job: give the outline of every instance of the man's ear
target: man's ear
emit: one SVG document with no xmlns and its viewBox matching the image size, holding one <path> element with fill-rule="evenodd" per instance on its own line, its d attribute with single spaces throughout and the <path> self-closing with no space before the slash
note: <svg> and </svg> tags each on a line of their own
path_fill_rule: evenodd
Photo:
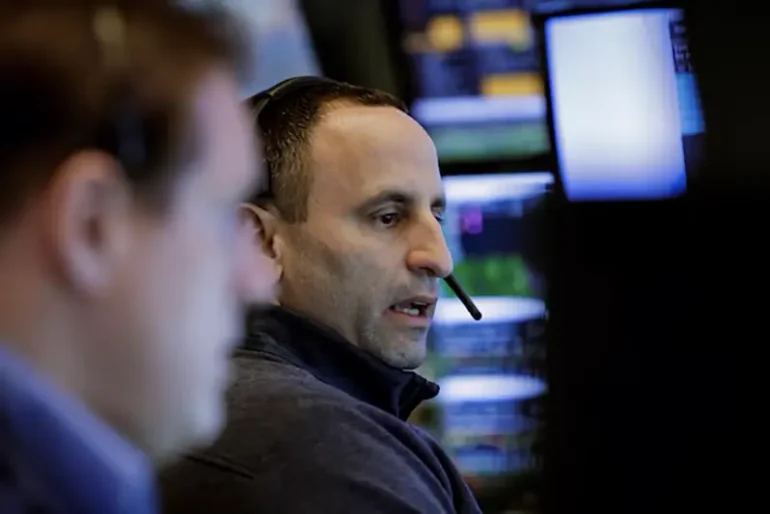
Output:
<svg viewBox="0 0 770 514">
<path fill-rule="evenodd" d="M 46 192 L 47 200 L 46 241 L 55 266 L 64 282 L 74 289 L 89 295 L 98 295 L 105 292 L 127 255 L 131 236 L 128 222 L 131 208 L 131 191 L 119 163 L 109 155 L 94 151 L 84 151 L 72 155 L 59 166 Z"/>
<path fill-rule="evenodd" d="M 261 249 L 265 257 L 272 261 L 276 272 L 279 278 L 282 272 L 282 247 L 281 238 L 277 231 L 278 225 L 278 219 L 276 214 L 271 210 L 252 204 L 242 204 L 242 221 L 244 228 L 250 235 L 254 241 Z"/>
</svg>

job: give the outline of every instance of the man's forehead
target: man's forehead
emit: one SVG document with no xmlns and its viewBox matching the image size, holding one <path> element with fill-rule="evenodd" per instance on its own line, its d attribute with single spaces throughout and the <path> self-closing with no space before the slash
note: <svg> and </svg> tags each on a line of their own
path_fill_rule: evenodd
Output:
<svg viewBox="0 0 770 514">
<path fill-rule="evenodd" d="M 320 150 L 343 150 L 347 153 L 352 153 L 372 158 L 385 157 L 414 156 L 419 154 L 428 160 L 435 159 L 435 148 L 430 138 L 423 128 L 407 114 L 391 106 L 370 106 L 345 104 L 327 110 L 318 122 L 314 130 L 313 139 L 320 144 L 313 147 Z M 326 147 L 321 143 L 325 141 L 334 142 L 334 146 Z"/>
<path fill-rule="evenodd" d="M 358 106 L 338 109 L 328 114 L 318 125 L 311 142 L 311 149 L 314 171 L 314 178 L 320 193 L 324 190 L 336 190 L 356 199 L 375 196 L 387 191 L 402 191 L 414 197 L 443 197 L 443 192 L 434 145 L 425 131 L 406 114 L 392 107 L 373 107 Z"/>
</svg>

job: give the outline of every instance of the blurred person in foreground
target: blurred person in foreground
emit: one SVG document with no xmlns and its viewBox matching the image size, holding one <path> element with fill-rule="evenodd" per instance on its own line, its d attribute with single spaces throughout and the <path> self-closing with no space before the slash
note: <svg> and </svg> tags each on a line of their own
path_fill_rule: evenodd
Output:
<svg viewBox="0 0 770 514">
<path fill-rule="evenodd" d="M 413 372 L 426 358 L 426 337 L 436 305 L 439 278 L 448 275 L 454 266 L 440 227 L 445 203 L 435 147 L 427 133 L 408 115 L 401 101 L 383 92 L 319 79 L 275 99 L 263 109 L 258 121 L 263 134 L 272 193 L 254 198 L 248 209 L 254 235 L 254 254 L 270 258 L 279 290 L 279 306 L 250 315 L 247 340 L 237 355 L 239 377 L 229 396 L 229 424 L 222 437 L 212 448 L 181 461 L 162 477 L 163 506 L 167 514 L 218 513 L 479 513 L 474 497 L 447 456 L 433 439 L 406 420 L 418 404 L 437 395 L 439 387 Z"/>
<path fill-rule="evenodd" d="M 230 19 L 218 10 L 186 11 L 172 2 L 27 1 L 0 7 L 0 345 L 0 513 L 144 514 L 156 511 L 152 466 L 196 445 L 207 444 L 220 432 L 224 419 L 224 396 L 233 341 L 242 338 L 238 276 L 245 240 L 239 232 L 238 207 L 258 177 L 252 126 L 238 95 L 237 79 L 242 45 L 233 39 Z M 259 276 L 258 262 L 249 270 Z"/>
</svg>

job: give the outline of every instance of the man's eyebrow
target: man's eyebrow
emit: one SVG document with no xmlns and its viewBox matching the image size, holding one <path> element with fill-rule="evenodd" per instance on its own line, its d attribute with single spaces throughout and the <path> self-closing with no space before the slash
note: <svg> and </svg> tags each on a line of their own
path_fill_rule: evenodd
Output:
<svg viewBox="0 0 770 514">
<path fill-rule="evenodd" d="M 366 200 L 361 207 L 362 210 L 372 209 L 384 204 L 396 204 L 404 206 L 411 206 L 417 203 L 416 197 L 409 192 L 400 190 L 384 190 Z M 431 208 L 444 210 L 446 206 L 446 200 L 443 194 L 434 198 L 431 203 Z"/>
<path fill-rule="evenodd" d="M 407 192 L 398 190 L 384 190 L 365 200 L 361 206 L 361 209 L 365 210 L 374 208 L 384 204 L 391 204 L 410 205 L 416 202 L 414 196 Z"/>
</svg>

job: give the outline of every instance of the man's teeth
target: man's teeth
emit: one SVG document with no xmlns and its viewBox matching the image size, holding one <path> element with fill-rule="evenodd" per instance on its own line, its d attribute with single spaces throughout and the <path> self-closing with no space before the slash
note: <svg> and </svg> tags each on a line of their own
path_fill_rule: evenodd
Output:
<svg viewBox="0 0 770 514">
<path fill-rule="evenodd" d="M 421 315 L 422 310 L 419 306 L 413 305 L 408 306 L 404 305 L 397 305 L 392 307 L 393 310 L 409 315 L 413 316 L 417 316 Z"/>
</svg>

